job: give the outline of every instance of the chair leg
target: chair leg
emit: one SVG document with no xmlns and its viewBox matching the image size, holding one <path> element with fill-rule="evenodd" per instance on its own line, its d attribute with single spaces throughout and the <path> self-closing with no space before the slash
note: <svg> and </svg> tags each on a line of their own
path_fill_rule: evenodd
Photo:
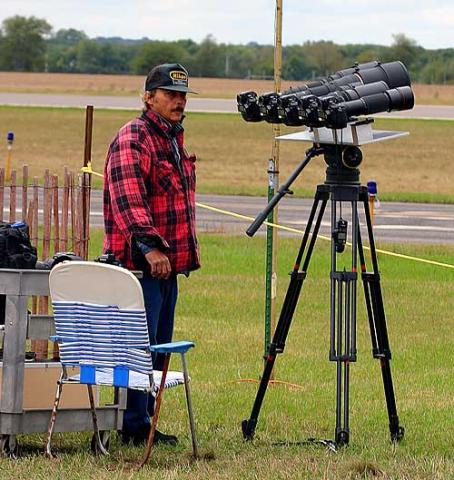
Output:
<svg viewBox="0 0 454 480">
<path fill-rule="evenodd" d="M 193 458 L 196 459 L 198 458 L 198 448 L 195 429 L 195 425 L 193 413 L 191 394 L 190 390 L 188 370 L 184 353 L 181 353 L 181 357 L 183 370 L 184 382 L 188 411 L 189 420 L 191 433 L 192 444 L 193 454 Z"/>
<path fill-rule="evenodd" d="M 51 440 L 56 420 L 57 413 L 63 387 L 62 378 L 63 380 L 63 370 L 58 381 L 57 380 L 57 385 L 53 408 L 51 414 L 51 416 L 48 427 L 48 433 L 47 440 L 45 446 L 45 455 L 49 458 L 54 458 L 51 449 Z"/>
<path fill-rule="evenodd" d="M 165 355 L 160 385 L 157 396 L 155 402 L 155 406 L 154 415 L 153 415 L 149 433 L 145 452 L 139 468 L 142 468 L 149 459 L 152 447 L 158 419 L 160 409 L 165 385 L 166 378 L 169 366 L 170 358 L 170 353 Z"/>
<path fill-rule="evenodd" d="M 88 393 L 89 397 L 92 416 L 93 426 L 95 439 L 98 450 L 101 454 L 105 455 L 109 455 L 108 451 L 105 448 L 101 440 L 98 425 L 96 412 L 94 400 L 93 389 L 91 384 L 87 384 Z"/>
</svg>

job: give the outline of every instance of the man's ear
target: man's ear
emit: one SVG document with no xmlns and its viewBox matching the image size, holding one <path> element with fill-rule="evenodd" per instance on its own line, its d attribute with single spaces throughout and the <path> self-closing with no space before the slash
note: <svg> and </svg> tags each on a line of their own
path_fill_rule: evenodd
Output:
<svg viewBox="0 0 454 480">
<path fill-rule="evenodd" d="M 154 89 L 150 91 L 145 91 L 144 94 L 143 98 L 145 103 L 150 104 L 152 104 L 152 102 L 156 93 L 156 89 Z"/>
</svg>

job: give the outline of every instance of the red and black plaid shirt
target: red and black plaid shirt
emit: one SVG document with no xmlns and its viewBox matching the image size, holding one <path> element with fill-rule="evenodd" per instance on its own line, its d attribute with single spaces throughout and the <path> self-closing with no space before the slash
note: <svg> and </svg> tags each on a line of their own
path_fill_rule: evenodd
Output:
<svg viewBox="0 0 454 480">
<path fill-rule="evenodd" d="M 195 156 L 189 156 L 183 146 L 184 134 L 181 124 L 173 126 L 153 111 L 149 110 L 123 126 L 111 143 L 106 160 L 104 182 L 104 221 L 105 227 L 104 252 L 114 254 L 126 268 L 144 268 L 144 259 L 136 245 L 136 241 L 151 247 L 157 247 L 168 256 L 173 273 L 185 273 L 200 267 L 199 250 L 195 232 Z"/>
</svg>

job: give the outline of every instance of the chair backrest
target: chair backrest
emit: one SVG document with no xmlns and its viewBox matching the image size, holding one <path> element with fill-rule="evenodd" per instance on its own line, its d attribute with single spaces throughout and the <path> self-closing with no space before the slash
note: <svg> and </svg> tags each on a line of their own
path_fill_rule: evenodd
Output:
<svg viewBox="0 0 454 480">
<path fill-rule="evenodd" d="M 128 370 L 150 375 L 152 371 L 152 363 L 142 289 L 136 277 L 126 269 L 112 265 L 97 262 L 79 261 L 68 261 L 57 264 L 50 272 L 49 282 L 56 332 L 56 339 L 60 344 L 60 358 L 63 365 L 81 366 L 81 382 L 86 383 L 96 383 L 95 376 L 96 370 L 102 368 L 114 368 L 115 385 L 127 386 Z"/>
</svg>

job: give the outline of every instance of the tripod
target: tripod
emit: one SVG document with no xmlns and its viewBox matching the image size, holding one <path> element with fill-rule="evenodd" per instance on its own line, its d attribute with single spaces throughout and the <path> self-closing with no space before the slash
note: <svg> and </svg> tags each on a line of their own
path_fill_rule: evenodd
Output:
<svg viewBox="0 0 454 480">
<path fill-rule="evenodd" d="M 367 187 L 360 185 L 358 168 L 362 158 L 361 150 L 356 146 L 349 146 L 322 144 L 309 149 L 306 157 L 286 184 L 284 184 L 265 210 L 260 214 L 248 230 L 248 236 L 253 234 L 282 196 L 289 192 L 289 186 L 313 156 L 323 154 L 327 166 L 325 183 L 317 186 L 312 207 L 292 272 L 290 282 L 275 331 L 267 353 L 263 372 L 250 417 L 242 422 L 243 437 L 247 440 L 253 440 L 259 414 L 277 355 L 283 352 L 293 317 L 310 262 L 324 214 L 329 200 L 331 208 L 330 336 L 329 360 L 336 363 L 336 412 L 335 445 L 348 445 L 350 436 L 349 417 L 350 363 L 357 360 L 356 336 L 358 261 L 358 255 L 371 336 L 373 357 L 379 360 L 382 375 L 389 422 L 391 441 L 398 441 L 404 437 L 404 428 L 399 424 L 390 365 L 391 355 L 388 337 L 371 217 L 369 208 Z M 342 218 L 342 203 L 349 203 L 351 211 L 351 270 L 337 269 L 338 255 L 344 251 L 348 233 L 348 222 Z M 358 205 L 363 205 L 370 249 L 372 271 L 367 271 L 363 244 L 361 236 Z"/>
</svg>

